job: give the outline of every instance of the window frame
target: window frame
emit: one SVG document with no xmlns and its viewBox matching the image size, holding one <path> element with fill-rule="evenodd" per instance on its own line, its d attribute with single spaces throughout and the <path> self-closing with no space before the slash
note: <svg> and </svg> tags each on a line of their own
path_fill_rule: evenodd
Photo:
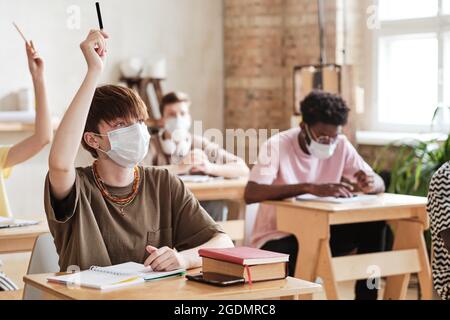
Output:
<svg viewBox="0 0 450 320">
<path fill-rule="evenodd" d="M 378 100 L 379 94 L 380 60 L 380 41 L 383 37 L 396 36 L 404 36 L 418 34 L 428 34 L 432 33 L 437 35 L 438 45 L 438 103 L 444 102 L 444 58 L 445 40 L 450 34 L 450 14 L 443 15 L 443 0 L 438 0 L 438 12 L 436 16 L 420 18 L 393 20 L 379 20 L 380 28 L 369 31 L 370 36 L 366 38 L 370 43 L 366 43 L 366 48 L 372 52 L 368 54 L 369 60 L 367 71 L 372 76 L 369 80 L 370 95 L 366 98 L 366 103 L 370 106 L 371 112 L 368 113 L 370 120 L 366 122 L 369 130 L 376 131 L 407 132 L 429 132 L 434 131 L 431 124 L 432 119 L 429 120 L 429 124 L 425 125 L 413 125 L 397 123 L 386 123 L 379 120 L 379 114 L 381 111 Z M 378 6 L 380 1 L 376 0 L 372 0 L 372 5 Z"/>
</svg>

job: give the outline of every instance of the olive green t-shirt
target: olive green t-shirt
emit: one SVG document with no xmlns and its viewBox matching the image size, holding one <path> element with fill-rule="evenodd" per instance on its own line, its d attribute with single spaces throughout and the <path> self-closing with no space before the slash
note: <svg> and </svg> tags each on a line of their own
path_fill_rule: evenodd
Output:
<svg viewBox="0 0 450 320">
<path fill-rule="evenodd" d="M 181 251 L 202 245 L 217 234 L 223 232 L 219 225 L 214 222 L 191 193 L 178 178 L 164 169 L 139 167 L 140 175 L 139 192 L 133 201 L 121 213 L 120 206 L 103 197 L 94 180 L 92 167 L 76 168 L 76 179 L 72 190 L 65 200 L 57 201 L 52 195 L 48 175 L 45 186 L 45 209 L 49 225 L 59 256 L 59 265 L 62 271 L 66 271 L 69 266 L 77 266 L 82 270 L 95 266 L 108 266 L 131 261 L 143 263 L 148 256 L 145 247 L 149 245 L 159 248 L 165 246 Z M 108 192 L 116 196 L 125 196 L 131 193 L 132 185 L 122 188 L 108 187 Z"/>
</svg>

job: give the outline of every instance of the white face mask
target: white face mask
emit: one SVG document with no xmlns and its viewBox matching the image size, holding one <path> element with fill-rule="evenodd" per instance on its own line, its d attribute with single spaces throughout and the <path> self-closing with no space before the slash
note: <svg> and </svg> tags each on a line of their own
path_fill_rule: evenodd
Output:
<svg viewBox="0 0 450 320">
<path fill-rule="evenodd" d="M 172 117 L 168 119 L 165 123 L 165 128 L 168 132 L 172 133 L 176 131 L 177 130 L 182 130 L 189 131 L 191 127 L 191 120 L 190 116 L 178 116 L 176 117 Z"/>
<path fill-rule="evenodd" d="M 311 142 L 310 143 L 307 147 L 311 155 L 321 160 L 324 160 L 328 159 L 333 155 L 335 151 L 337 146 L 337 142 L 336 142 L 329 144 L 322 144 L 315 141 L 310 133 L 309 128 L 306 132 Z"/>
<path fill-rule="evenodd" d="M 161 144 L 163 151 L 166 155 L 181 157 L 185 157 L 191 149 L 191 136 L 188 131 L 182 130 L 177 130 L 172 133 L 172 138 L 164 140 L 162 136 L 165 132 L 163 130 L 160 134 L 160 138 Z"/>
<path fill-rule="evenodd" d="M 148 152 L 150 139 L 150 135 L 146 126 L 144 123 L 137 123 L 125 128 L 121 128 L 110 132 L 106 135 L 98 135 L 101 136 L 108 136 L 112 148 L 106 152 L 100 149 L 97 150 L 105 153 L 111 159 L 120 166 L 127 168 L 132 168 L 144 160 Z"/>
</svg>

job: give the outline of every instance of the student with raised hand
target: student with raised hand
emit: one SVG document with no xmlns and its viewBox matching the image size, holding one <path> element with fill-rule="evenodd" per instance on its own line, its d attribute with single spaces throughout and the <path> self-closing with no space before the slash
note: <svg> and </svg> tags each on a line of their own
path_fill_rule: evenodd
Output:
<svg viewBox="0 0 450 320">
<path fill-rule="evenodd" d="M 368 194 L 382 193 L 385 189 L 384 182 L 361 157 L 341 132 L 342 128 L 347 122 L 349 110 L 343 99 L 337 95 L 316 91 L 307 96 L 301 104 L 303 120 L 299 127 L 287 131 L 273 137 L 262 147 L 258 162 L 252 169 L 245 193 L 246 203 L 256 203 L 268 200 L 280 200 L 306 194 L 312 194 L 318 196 L 351 197 L 353 192 L 360 192 Z M 385 229 L 385 222 L 331 226 L 331 239 L 330 244 L 333 256 L 346 255 L 356 250 L 359 254 L 381 251 Z M 289 270 L 291 275 L 295 274 L 296 261 L 299 245 L 295 236 L 278 231 L 276 227 L 276 215 L 274 207 L 261 204 L 256 218 L 252 240 L 254 246 L 273 251 L 290 254 Z M 370 290 L 367 286 L 366 280 L 359 280 L 355 286 L 356 299 L 377 299 L 377 290 Z"/>
<path fill-rule="evenodd" d="M 35 130 L 33 135 L 18 143 L 12 146 L 0 146 L 0 167 L 3 171 L 0 175 L 0 216 L 7 217 L 11 217 L 12 215 L 9 205 L 6 193 L 3 179 L 8 177 L 11 171 L 11 168 L 30 159 L 38 153 L 47 145 L 52 141 L 52 125 L 50 112 L 48 106 L 44 74 L 44 62 L 36 50 L 32 41 L 26 43 L 26 51 L 28 62 L 29 71 L 31 75 L 36 99 L 36 107 Z"/>
<path fill-rule="evenodd" d="M 190 134 L 190 130 L 192 123 L 192 118 L 190 114 L 191 101 L 187 95 L 181 92 L 172 92 L 165 95 L 160 106 L 160 110 L 162 117 L 160 121 L 162 128 L 157 136 L 152 139 L 150 145 L 150 151 L 143 163 L 147 165 L 161 166 L 167 169 L 174 174 L 198 174 L 229 178 L 248 178 L 249 170 L 244 160 L 227 151 L 204 137 Z M 205 209 L 216 221 L 220 221 L 224 219 L 225 202 L 221 201 L 202 201 L 201 204 Z"/>
<path fill-rule="evenodd" d="M 58 251 L 60 268 L 64 270 L 73 264 L 85 270 L 93 265 L 106 266 L 132 261 L 148 265 L 157 271 L 167 271 L 182 268 L 193 268 L 202 265 L 197 250 L 204 247 L 233 247 L 231 240 L 200 206 L 198 202 L 179 179 L 163 169 L 136 166 L 146 157 L 150 137 L 144 122 L 148 117 L 145 104 L 133 90 L 117 86 L 97 86 L 105 64 L 108 35 L 104 31 L 92 30 L 81 46 L 88 68 L 85 78 L 67 111 L 55 136 L 49 159 L 49 171 L 45 187 L 45 207 L 50 228 Z M 75 159 L 81 141 L 85 149 L 96 159 L 91 167 L 75 169 Z"/>
</svg>

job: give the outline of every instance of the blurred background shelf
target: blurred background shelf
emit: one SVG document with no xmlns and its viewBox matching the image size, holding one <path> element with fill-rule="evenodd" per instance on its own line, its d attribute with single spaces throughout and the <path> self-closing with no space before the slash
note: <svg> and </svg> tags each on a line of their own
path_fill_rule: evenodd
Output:
<svg viewBox="0 0 450 320">
<path fill-rule="evenodd" d="M 35 112 L 0 112 L 0 132 L 22 132 L 33 131 L 35 127 Z M 53 129 L 56 130 L 60 123 L 61 119 L 58 117 L 52 117 L 52 121 Z"/>
</svg>

